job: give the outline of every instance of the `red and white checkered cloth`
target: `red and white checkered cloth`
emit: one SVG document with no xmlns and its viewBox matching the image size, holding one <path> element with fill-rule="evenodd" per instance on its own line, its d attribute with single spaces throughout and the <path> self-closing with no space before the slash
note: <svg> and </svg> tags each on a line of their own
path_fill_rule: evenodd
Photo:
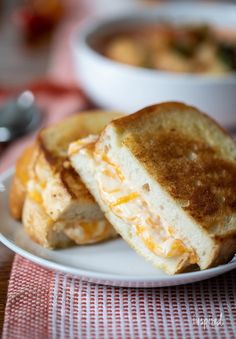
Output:
<svg viewBox="0 0 236 339">
<path fill-rule="evenodd" d="M 14 262 L 8 293 L 3 334 L 3 339 L 61 338 L 80 339 L 94 338 L 109 339 L 128 338 L 132 339 L 177 338 L 236 338 L 236 270 L 212 279 L 198 283 L 173 287 L 140 289 L 103 286 L 85 282 L 61 273 L 56 273 L 43 268 L 17 255 Z"/>
</svg>

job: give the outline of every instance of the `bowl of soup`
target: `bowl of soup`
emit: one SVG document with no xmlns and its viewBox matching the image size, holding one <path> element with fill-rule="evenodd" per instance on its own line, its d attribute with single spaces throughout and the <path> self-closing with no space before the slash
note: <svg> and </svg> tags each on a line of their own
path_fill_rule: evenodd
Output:
<svg viewBox="0 0 236 339">
<path fill-rule="evenodd" d="M 182 101 L 197 106 L 227 127 L 236 126 L 236 6 L 231 4 L 172 3 L 156 6 L 155 8 L 139 10 L 124 14 L 94 21 L 87 22 L 74 33 L 72 40 L 75 70 L 78 82 L 95 103 L 106 108 L 120 110 L 130 113 L 147 105 L 165 101 Z"/>
</svg>

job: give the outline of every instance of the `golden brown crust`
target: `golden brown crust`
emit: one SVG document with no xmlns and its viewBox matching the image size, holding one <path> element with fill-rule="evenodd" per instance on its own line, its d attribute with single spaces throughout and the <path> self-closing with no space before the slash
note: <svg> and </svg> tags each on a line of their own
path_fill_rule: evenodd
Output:
<svg viewBox="0 0 236 339">
<path fill-rule="evenodd" d="M 201 223 L 204 227 L 209 228 L 222 218 L 223 214 L 227 216 L 236 213 L 236 163 L 231 162 L 217 157 L 215 150 L 202 142 L 193 139 L 188 136 L 174 132 L 164 132 L 152 137 L 137 136 L 133 139 L 129 138 L 125 139 L 125 144 L 131 149 L 133 154 L 142 162 L 148 171 L 180 204 L 192 217 Z"/>
<path fill-rule="evenodd" d="M 21 220 L 22 214 L 23 205 L 25 200 L 27 183 L 29 179 L 33 169 L 34 163 L 36 159 L 38 150 L 36 145 L 31 145 L 25 149 L 22 154 L 17 161 L 15 174 L 13 178 L 10 190 L 9 199 L 9 203 L 10 211 L 13 217 L 17 220 Z"/>
<path fill-rule="evenodd" d="M 25 200 L 26 193 L 26 189 L 24 185 L 22 185 L 21 181 L 18 179 L 16 175 L 15 175 L 12 181 L 9 196 L 9 206 L 12 217 L 16 219 L 17 220 L 21 220 L 22 214 L 23 205 Z"/>
<path fill-rule="evenodd" d="M 53 221 L 47 214 L 44 209 L 42 205 L 33 200 L 27 194 L 23 210 L 24 230 L 33 241 L 37 243 L 46 248 L 52 249 L 59 248 L 65 248 L 72 245 L 73 241 L 66 236 L 61 230 L 60 228 L 56 227 Z"/>
<path fill-rule="evenodd" d="M 48 167 L 51 172 L 57 173 L 62 183 L 70 195 L 72 199 L 78 199 L 90 202 L 94 202 L 94 199 L 80 179 L 78 174 L 74 171 L 69 162 L 67 154 L 69 144 L 74 141 L 90 134 L 99 134 L 105 125 L 113 119 L 121 116 L 121 113 L 99 111 L 98 109 L 90 112 L 85 112 L 68 117 L 62 121 L 50 127 L 41 130 L 38 136 L 38 142 L 43 163 L 42 167 Z"/>
<path fill-rule="evenodd" d="M 34 176 L 34 180 L 43 187 L 45 187 L 47 182 L 54 181 L 56 180 L 58 186 L 56 192 L 53 193 L 53 198 L 54 196 L 56 202 L 60 195 L 62 195 L 59 200 L 63 201 L 63 199 L 77 200 L 81 202 L 88 203 L 94 203 L 94 199 L 85 186 L 81 180 L 79 176 L 72 167 L 69 161 L 58 158 L 58 163 L 61 162 L 61 167 L 57 168 L 48 163 L 48 161 L 45 156 L 45 153 L 40 150 L 35 167 Z"/>
<path fill-rule="evenodd" d="M 76 172 L 68 162 L 65 162 L 65 163 L 61 170 L 60 171 L 59 175 L 62 182 L 68 193 L 71 195 L 72 199 L 79 199 L 85 201 L 94 202 L 94 199 L 84 184 L 80 179 L 79 175 Z"/>
<path fill-rule="evenodd" d="M 117 119 L 111 123 L 118 128 L 120 132 L 125 130 L 135 128 L 133 129 L 141 128 L 146 125 L 147 120 L 153 117 L 157 118 L 158 116 L 163 114 L 165 115 L 169 114 L 173 114 L 177 112 L 182 112 L 182 113 L 186 112 L 192 114 L 200 114 L 210 123 L 214 123 L 225 135 L 229 136 L 226 130 L 215 121 L 207 115 L 199 110 L 192 106 L 187 105 L 181 102 L 177 102 L 171 101 L 173 102 L 166 102 L 159 104 L 155 104 L 144 108 L 134 113 Z"/>
<path fill-rule="evenodd" d="M 68 147 L 70 143 L 79 139 L 87 136 L 90 134 L 99 134 L 106 124 L 110 122 L 111 120 L 121 116 L 121 114 L 116 112 L 108 112 L 95 110 L 93 111 L 89 111 L 77 114 L 66 118 L 62 121 L 54 125 L 41 130 L 38 136 L 38 142 L 41 149 L 44 154 L 47 161 L 52 166 L 57 170 L 60 168 L 64 160 L 67 159 L 67 153 Z"/>
<path fill-rule="evenodd" d="M 193 218 L 214 235 L 216 228 L 225 227 L 227 218 L 236 214 L 236 145 L 232 138 L 212 120 L 191 107 L 178 103 L 166 103 L 149 107 L 130 116 L 119 119 L 112 123 L 121 135 L 121 141 L 142 164 L 148 172 L 179 204 Z M 218 142 L 217 137 L 222 138 Z"/>
</svg>

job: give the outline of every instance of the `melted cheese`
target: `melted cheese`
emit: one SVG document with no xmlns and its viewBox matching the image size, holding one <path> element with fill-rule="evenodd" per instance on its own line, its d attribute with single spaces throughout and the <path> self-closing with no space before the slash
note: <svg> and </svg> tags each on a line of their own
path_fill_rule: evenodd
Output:
<svg viewBox="0 0 236 339">
<path fill-rule="evenodd" d="M 41 205 L 43 202 L 42 196 L 40 192 L 36 190 L 32 190 L 28 192 L 29 194 L 30 199 L 31 199 L 35 202 Z"/>
<path fill-rule="evenodd" d="M 105 152 L 99 153 L 98 148 L 94 151 L 93 147 L 97 137 L 94 138 L 91 150 L 91 142 L 90 138 L 85 138 L 80 141 L 80 145 L 77 144 L 76 152 L 87 153 L 87 152 L 91 153 L 92 152 L 98 169 L 95 174 L 98 184 L 101 197 L 104 201 L 112 210 L 115 215 L 119 217 L 132 227 L 136 234 L 150 251 L 160 256 L 167 258 L 172 258 L 187 253 L 189 254 L 189 263 L 197 263 L 197 258 L 193 250 L 189 249 L 185 245 L 180 239 L 176 239 L 174 233 L 174 228 L 153 211 L 140 193 L 132 190 L 129 185 L 121 170 L 109 157 Z"/>
<path fill-rule="evenodd" d="M 92 144 L 97 141 L 97 136 L 95 135 L 89 135 L 88 137 L 81 139 L 78 140 L 70 144 L 69 147 L 68 154 L 71 156 L 78 153 L 78 151 L 82 149 L 83 147 L 87 147 L 89 143 L 90 144 Z"/>
<path fill-rule="evenodd" d="M 120 166 L 118 166 L 111 161 L 105 153 L 104 152 L 101 156 L 101 160 L 111 166 L 111 168 L 116 172 L 112 175 L 118 176 L 118 178 L 122 181 L 126 180 L 125 179 L 119 167 Z M 106 169 L 104 169 L 104 171 L 108 171 L 110 174 L 111 176 L 112 174 L 112 170 Z"/>
<path fill-rule="evenodd" d="M 119 205 L 128 203 L 128 202 L 133 200 L 137 198 L 140 195 L 136 192 L 133 192 L 125 196 L 119 197 L 114 203 L 110 204 L 110 207 L 114 207 Z M 114 190 L 113 189 L 113 193 L 118 192 L 120 191 Z"/>
<path fill-rule="evenodd" d="M 39 205 L 43 205 L 42 188 L 42 186 L 37 183 L 33 180 L 30 180 L 28 183 L 27 187 L 27 191 L 30 198 L 31 199 L 35 202 L 39 204 Z"/>
<path fill-rule="evenodd" d="M 86 244 L 95 242 L 100 241 L 107 238 L 112 235 L 112 231 L 111 227 L 109 223 L 106 219 L 98 220 L 79 220 L 75 218 L 71 220 L 66 218 L 63 218 L 58 221 L 64 224 L 62 230 L 64 230 L 65 234 L 77 243 L 80 244 Z M 36 177 L 28 181 L 27 190 L 29 198 L 42 207 L 44 211 L 51 220 L 52 224 L 59 220 L 53 220 L 46 212 L 44 199 L 43 196 L 44 190 L 46 187 L 46 183 L 39 180 L 40 178 Z M 115 230 L 114 233 L 115 236 Z"/>
<path fill-rule="evenodd" d="M 66 234 L 68 234 L 68 236 L 72 236 L 75 241 L 80 244 L 87 243 L 102 240 L 108 237 L 111 233 L 111 227 L 109 223 L 105 219 L 103 220 L 83 220 L 78 222 L 74 221 L 66 225 Z"/>
<path fill-rule="evenodd" d="M 178 256 L 185 253 L 189 253 L 189 259 L 190 263 L 195 263 L 197 258 L 193 251 L 186 247 L 184 243 L 180 239 L 176 239 L 174 235 L 174 229 L 162 218 L 150 209 L 150 207 L 141 194 L 131 189 L 119 167 L 111 161 L 106 154 L 95 153 L 95 159 L 99 168 L 96 174 L 96 178 L 98 182 L 101 196 L 104 201 L 112 210 L 114 214 L 121 218 L 134 228 L 136 235 L 141 238 L 146 247 L 152 252 L 160 256 L 168 258 Z"/>
</svg>

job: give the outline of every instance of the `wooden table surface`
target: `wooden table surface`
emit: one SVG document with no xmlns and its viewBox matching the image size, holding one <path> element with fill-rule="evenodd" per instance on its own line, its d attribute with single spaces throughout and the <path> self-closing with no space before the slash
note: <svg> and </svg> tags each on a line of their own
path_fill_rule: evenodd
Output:
<svg viewBox="0 0 236 339">
<path fill-rule="evenodd" d="M 0 243 L 0 338 L 1 336 L 4 317 L 4 313 L 6 302 L 8 283 L 9 281 L 11 268 L 14 256 L 14 253 Z"/>
</svg>

